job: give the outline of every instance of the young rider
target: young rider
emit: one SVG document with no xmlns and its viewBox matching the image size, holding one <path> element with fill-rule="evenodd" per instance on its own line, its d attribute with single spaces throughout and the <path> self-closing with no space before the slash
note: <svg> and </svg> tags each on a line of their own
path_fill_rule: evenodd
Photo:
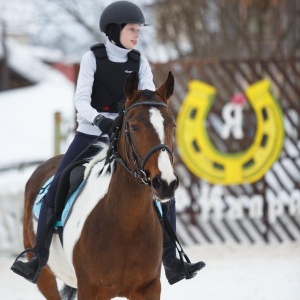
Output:
<svg viewBox="0 0 300 300">
<path fill-rule="evenodd" d="M 84 152 L 83 157 L 90 157 L 96 153 L 97 149 L 89 146 L 88 151 L 83 151 L 102 134 L 107 134 L 112 126 L 113 120 L 118 114 L 119 108 L 125 102 L 124 89 L 125 79 L 130 71 L 137 70 L 139 75 L 139 89 L 155 90 L 152 72 L 148 62 L 138 51 L 134 50 L 139 40 L 141 25 L 146 25 L 143 13 L 139 7 L 128 1 L 116 1 L 105 8 L 100 19 L 100 30 L 106 34 L 108 38 L 105 45 L 99 44 L 91 47 L 91 50 L 84 54 L 81 61 L 75 96 L 75 102 L 78 126 L 76 134 L 61 162 L 48 192 L 43 201 L 38 224 L 35 250 L 36 254 L 33 259 L 25 263 L 19 260 L 14 263 L 11 268 L 14 272 L 35 283 L 42 269 L 47 263 L 49 255 L 49 249 L 55 222 L 54 209 L 55 194 L 62 171 L 75 160 L 84 158 L 77 156 Z M 185 278 L 184 266 L 176 256 L 176 249 L 175 245 L 168 235 L 164 231 L 164 243 L 163 260 L 166 276 L 171 285 Z M 176 227 L 175 201 L 173 199 L 169 208 L 168 217 L 174 232 Z M 186 268 L 193 275 L 206 265 L 202 262 L 192 263 L 185 262 Z"/>
</svg>

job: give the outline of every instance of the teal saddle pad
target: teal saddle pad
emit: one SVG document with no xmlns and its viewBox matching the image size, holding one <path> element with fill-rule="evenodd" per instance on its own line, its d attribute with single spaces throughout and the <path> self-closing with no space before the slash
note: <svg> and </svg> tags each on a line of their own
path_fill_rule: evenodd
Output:
<svg viewBox="0 0 300 300">
<path fill-rule="evenodd" d="M 77 196 L 83 187 L 85 183 L 85 179 L 72 194 L 67 200 L 63 211 L 61 216 L 61 220 L 56 222 L 55 227 L 63 227 L 65 224 L 71 211 L 71 209 Z M 51 176 L 40 189 L 38 194 L 35 200 L 33 208 L 33 213 L 34 217 L 38 220 L 42 204 L 44 200 L 44 198 L 47 193 L 51 183 L 53 180 L 54 176 Z"/>
</svg>

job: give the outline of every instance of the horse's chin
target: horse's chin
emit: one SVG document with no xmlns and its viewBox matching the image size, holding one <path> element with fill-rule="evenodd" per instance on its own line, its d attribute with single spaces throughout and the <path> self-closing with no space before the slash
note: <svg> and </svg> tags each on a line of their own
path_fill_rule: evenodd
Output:
<svg viewBox="0 0 300 300">
<path fill-rule="evenodd" d="M 158 201 L 162 203 L 166 203 L 170 201 L 171 200 L 173 199 L 171 197 L 170 199 L 158 200 Z"/>
<path fill-rule="evenodd" d="M 174 197 L 174 195 L 170 197 L 163 197 L 156 195 L 154 196 L 155 200 L 161 203 L 166 203 L 173 199 Z"/>
</svg>

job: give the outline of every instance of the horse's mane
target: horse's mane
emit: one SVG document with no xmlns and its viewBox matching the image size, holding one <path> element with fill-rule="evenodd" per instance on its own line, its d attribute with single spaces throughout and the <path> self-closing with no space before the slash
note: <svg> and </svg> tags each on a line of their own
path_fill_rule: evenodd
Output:
<svg viewBox="0 0 300 300">
<path fill-rule="evenodd" d="M 146 101 L 153 100 L 155 93 L 155 91 L 150 90 L 146 89 L 145 90 L 141 90 L 140 92 L 143 97 Z"/>
<path fill-rule="evenodd" d="M 98 163 L 106 159 L 108 150 L 109 150 L 109 145 L 106 144 L 106 143 L 99 141 L 94 144 L 94 146 L 99 148 L 99 152 L 95 155 L 89 158 L 89 161 L 86 165 L 85 163 L 86 168 L 84 174 L 84 178 L 86 179 L 90 173 L 93 167 Z M 106 164 L 104 164 L 103 169 L 105 165 Z"/>
</svg>

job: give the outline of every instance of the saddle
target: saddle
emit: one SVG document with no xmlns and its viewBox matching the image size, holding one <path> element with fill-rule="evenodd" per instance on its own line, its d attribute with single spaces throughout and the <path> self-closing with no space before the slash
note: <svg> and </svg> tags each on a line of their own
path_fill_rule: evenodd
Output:
<svg viewBox="0 0 300 300">
<path fill-rule="evenodd" d="M 55 205 L 54 209 L 56 221 L 54 233 L 59 233 L 60 237 L 62 235 L 63 227 L 67 220 L 70 214 L 73 205 L 85 183 L 84 178 L 85 165 L 84 164 L 88 161 L 82 160 L 72 164 L 66 168 L 62 174 L 57 188 L 55 200 Z M 55 176 L 51 176 L 40 190 L 33 207 L 33 215 L 38 221 L 41 206 L 45 196 L 52 181 Z"/>
<path fill-rule="evenodd" d="M 62 213 L 65 207 L 67 199 L 76 191 L 83 181 L 85 168 L 84 164 L 88 162 L 87 160 L 82 160 L 75 162 L 70 165 L 64 170 L 62 174 L 57 188 L 55 200 L 55 208 L 54 208 L 56 220 L 61 222 Z"/>
</svg>

